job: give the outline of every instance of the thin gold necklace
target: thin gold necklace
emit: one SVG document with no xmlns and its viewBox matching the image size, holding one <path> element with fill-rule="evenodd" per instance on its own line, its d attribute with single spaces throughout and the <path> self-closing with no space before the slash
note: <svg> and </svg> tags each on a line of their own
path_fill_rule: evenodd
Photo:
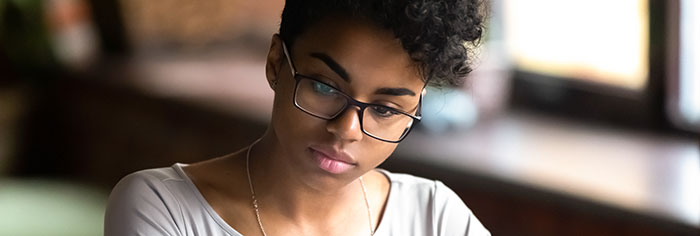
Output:
<svg viewBox="0 0 700 236">
<path fill-rule="evenodd" d="M 263 236 L 267 236 L 266 232 L 265 232 L 259 212 L 259 208 L 252 182 L 250 173 L 249 164 L 249 160 L 250 154 L 252 147 L 260 141 L 260 139 L 258 139 L 249 146 L 247 151 L 246 158 L 246 166 L 247 176 L 251 193 L 252 201 L 252 205 L 255 212 L 258 225 L 263 235 Z M 367 196 L 367 190 L 362 177 L 360 177 L 359 180 L 362 188 L 363 194 L 367 209 L 370 229 L 370 236 L 374 234 L 375 230 L 373 225 L 372 214 L 368 197 Z"/>
</svg>

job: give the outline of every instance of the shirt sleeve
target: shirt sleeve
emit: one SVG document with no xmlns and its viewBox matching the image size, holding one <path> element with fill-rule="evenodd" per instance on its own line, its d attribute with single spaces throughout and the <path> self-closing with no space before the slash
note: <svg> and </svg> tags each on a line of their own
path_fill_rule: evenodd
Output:
<svg viewBox="0 0 700 236">
<path fill-rule="evenodd" d="M 104 236 L 173 236 L 180 235 L 176 222 L 178 209 L 178 204 L 163 182 L 157 177 L 157 173 L 152 173 L 141 171 L 129 175 L 123 178 L 114 188 L 111 193 L 107 204 L 104 221 Z"/>
<path fill-rule="evenodd" d="M 482 224 L 456 193 L 439 181 L 435 181 L 434 212 L 435 220 L 434 224 L 436 227 L 437 235 L 444 236 L 490 236 L 490 233 Z"/>
</svg>

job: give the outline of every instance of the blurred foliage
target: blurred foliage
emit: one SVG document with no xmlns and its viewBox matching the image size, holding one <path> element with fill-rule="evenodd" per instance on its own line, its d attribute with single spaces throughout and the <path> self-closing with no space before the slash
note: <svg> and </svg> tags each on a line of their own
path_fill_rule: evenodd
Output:
<svg viewBox="0 0 700 236">
<path fill-rule="evenodd" d="M 49 39 L 50 36 L 44 15 L 44 1 L 40 0 L 0 0 L 0 53 L 5 53 L 11 72 L 1 72 L 2 73 L 14 74 L 21 79 L 37 80 L 57 68 L 57 63 L 52 51 Z"/>
</svg>

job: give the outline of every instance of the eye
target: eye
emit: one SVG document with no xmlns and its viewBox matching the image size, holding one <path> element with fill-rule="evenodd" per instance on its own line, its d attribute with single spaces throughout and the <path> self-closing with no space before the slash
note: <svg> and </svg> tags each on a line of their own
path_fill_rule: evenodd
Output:
<svg viewBox="0 0 700 236">
<path fill-rule="evenodd" d="M 376 105 L 374 105 L 370 107 L 372 114 L 374 114 L 376 116 L 384 118 L 388 118 L 393 116 L 402 114 L 393 109 L 388 107 Z"/>
<path fill-rule="evenodd" d="M 327 85 L 323 83 L 321 83 L 317 81 L 313 81 L 312 83 L 312 87 L 314 92 L 321 95 L 328 96 L 335 95 L 336 91 L 334 88 Z"/>
</svg>

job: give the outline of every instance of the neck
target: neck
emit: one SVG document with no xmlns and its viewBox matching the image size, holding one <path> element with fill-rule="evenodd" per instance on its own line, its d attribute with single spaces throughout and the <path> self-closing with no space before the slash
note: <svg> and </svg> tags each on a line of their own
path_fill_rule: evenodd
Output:
<svg viewBox="0 0 700 236">
<path fill-rule="evenodd" d="M 249 166 L 250 176 L 258 203 L 263 211 L 275 211 L 292 222 L 303 224 L 317 222 L 335 221 L 347 216 L 348 209 L 354 209 L 361 207 L 365 212 L 364 197 L 359 178 L 347 183 L 323 184 L 319 185 L 310 180 L 296 169 L 290 167 L 296 166 L 291 158 L 287 156 L 288 152 L 282 149 L 272 131 L 268 130 L 262 138 L 251 149 L 249 159 Z"/>
</svg>

